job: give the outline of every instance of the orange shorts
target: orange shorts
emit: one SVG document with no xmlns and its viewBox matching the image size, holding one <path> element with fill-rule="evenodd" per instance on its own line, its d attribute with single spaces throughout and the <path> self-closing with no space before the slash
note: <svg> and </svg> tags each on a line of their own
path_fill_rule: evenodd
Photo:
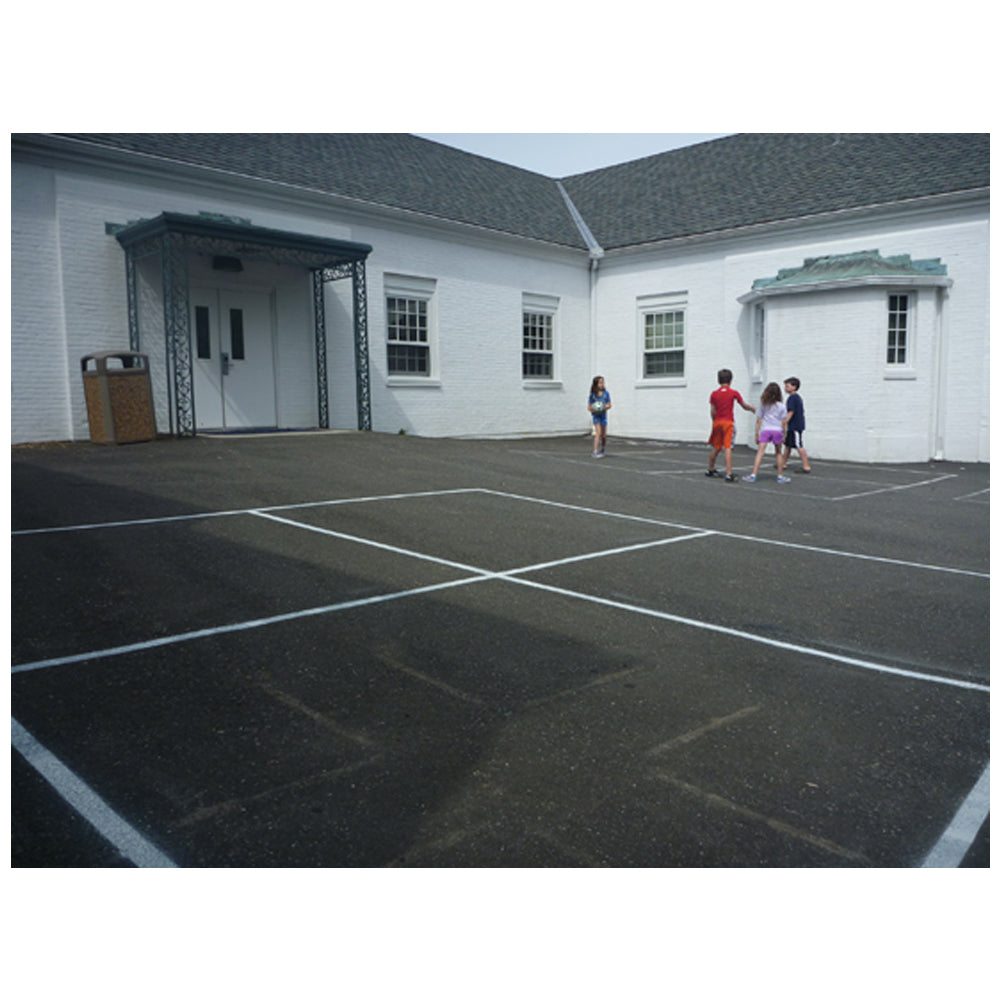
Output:
<svg viewBox="0 0 1000 1000">
<path fill-rule="evenodd" d="M 732 445 L 734 433 L 734 423 L 731 421 L 720 420 L 714 422 L 708 443 L 716 450 L 730 449 Z"/>
</svg>

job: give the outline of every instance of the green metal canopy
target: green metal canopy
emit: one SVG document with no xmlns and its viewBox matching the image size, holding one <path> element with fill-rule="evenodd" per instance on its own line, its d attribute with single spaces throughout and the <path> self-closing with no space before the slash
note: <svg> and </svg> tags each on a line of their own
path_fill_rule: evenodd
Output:
<svg viewBox="0 0 1000 1000">
<path fill-rule="evenodd" d="M 751 291 L 737 299 L 741 304 L 748 304 L 764 298 L 785 293 L 826 290 L 867 285 L 895 285 L 948 287 L 953 283 L 947 276 L 947 267 L 938 259 L 912 260 L 908 254 L 883 257 L 878 250 L 806 258 L 801 267 L 778 270 L 777 276 L 755 279 Z"/>
<path fill-rule="evenodd" d="M 302 266 L 312 272 L 318 400 L 317 426 L 329 428 L 324 286 L 327 281 L 350 277 L 353 285 L 355 358 L 358 430 L 371 430 L 371 415 L 365 262 L 373 247 L 365 244 L 255 226 L 246 220 L 205 213 L 194 215 L 164 212 L 154 218 L 105 227 L 125 250 L 130 348 L 140 351 L 139 299 L 136 278 L 137 261 L 155 254 L 161 259 L 168 398 L 171 432 L 179 436 L 192 436 L 196 433 L 189 309 L 188 253 L 192 252 Z"/>
<path fill-rule="evenodd" d="M 293 261 L 311 267 L 334 267 L 342 264 L 365 259 L 373 251 L 370 245 L 256 226 L 247 221 L 206 213 L 192 215 L 164 212 L 154 218 L 132 222 L 116 230 L 114 235 L 125 249 L 171 233 L 183 236 L 188 245 L 201 252 L 213 252 L 215 242 L 224 241 L 228 253 L 255 259 L 283 263 Z"/>
</svg>

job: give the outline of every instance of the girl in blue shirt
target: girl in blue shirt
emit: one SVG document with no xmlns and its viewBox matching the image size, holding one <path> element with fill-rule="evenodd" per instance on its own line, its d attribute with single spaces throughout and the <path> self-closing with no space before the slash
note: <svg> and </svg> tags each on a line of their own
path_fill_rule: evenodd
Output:
<svg viewBox="0 0 1000 1000">
<path fill-rule="evenodd" d="M 605 386 L 605 379 L 601 376 L 595 376 L 592 381 L 588 402 L 588 411 L 592 414 L 594 441 L 594 449 L 592 457 L 596 459 L 604 457 L 605 452 L 608 420 L 607 413 L 611 406 L 611 397 Z"/>
</svg>

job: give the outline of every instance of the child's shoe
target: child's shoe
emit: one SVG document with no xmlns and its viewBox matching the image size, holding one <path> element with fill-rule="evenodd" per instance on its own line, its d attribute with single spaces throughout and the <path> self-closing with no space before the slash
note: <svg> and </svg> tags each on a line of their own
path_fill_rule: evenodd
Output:
<svg viewBox="0 0 1000 1000">
<path fill-rule="evenodd" d="M 789 477 L 782 475 L 777 476 L 777 483 L 788 483 L 791 481 Z"/>
<path fill-rule="evenodd" d="M 737 481 L 737 477 L 733 474 L 725 475 L 725 482 L 729 482 L 731 483 Z"/>
<path fill-rule="evenodd" d="M 742 477 L 744 482 L 752 483 L 756 481 L 756 476 L 753 474 L 751 474 L 746 476 Z"/>
<path fill-rule="evenodd" d="M 706 477 L 718 477 L 720 474 L 716 469 L 710 469 L 705 472 Z"/>
</svg>

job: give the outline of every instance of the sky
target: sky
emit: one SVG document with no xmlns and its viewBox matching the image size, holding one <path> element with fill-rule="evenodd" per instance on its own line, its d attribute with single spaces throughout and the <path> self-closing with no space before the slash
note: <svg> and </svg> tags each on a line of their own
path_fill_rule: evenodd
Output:
<svg viewBox="0 0 1000 1000">
<path fill-rule="evenodd" d="M 724 136 L 733 133 L 413 133 L 423 137 L 552 177 L 558 178 L 605 167 Z"/>
</svg>

